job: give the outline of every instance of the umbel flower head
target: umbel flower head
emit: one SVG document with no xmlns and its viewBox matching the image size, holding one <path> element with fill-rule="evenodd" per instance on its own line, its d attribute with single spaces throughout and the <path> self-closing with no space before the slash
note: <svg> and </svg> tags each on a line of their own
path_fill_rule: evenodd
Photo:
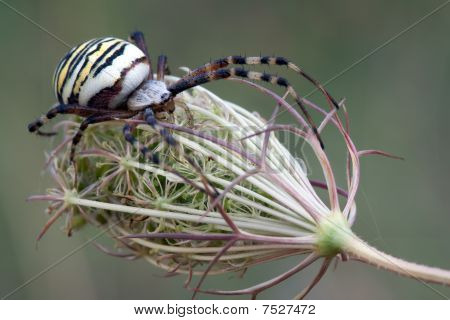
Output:
<svg viewBox="0 0 450 320">
<path fill-rule="evenodd" d="M 337 187 L 330 161 L 315 135 L 311 133 L 299 112 L 282 97 L 267 89 L 245 80 L 231 79 L 245 83 L 273 99 L 276 106 L 272 118 L 267 120 L 245 108 L 224 100 L 202 87 L 180 94 L 175 101 L 177 110 L 171 115 L 164 115 L 159 124 L 169 129 L 178 143 L 178 148 L 168 147 L 154 130 L 139 120 L 126 120 L 138 123 L 136 135 L 139 141 L 161 156 L 161 164 L 156 165 L 141 156 L 140 152 L 124 141 L 120 123 L 112 122 L 94 125 L 86 131 L 73 166 L 69 160 L 70 147 L 68 143 L 78 127 L 80 119 L 75 118 L 57 124 L 63 127 L 65 138 L 49 156 L 47 165 L 56 185 L 44 195 L 32 196 L 31 200 L 49 200 L 48 210 L 52 215 L 38 238 L 62 215 L 66 216 L 65 228 L 68 234 L 89 224 L 109 234 L 119 247 L 119 252 L 107 252 L 114 255 L 131 258 L 142 258 L 171 274 L 184 274 L 188 277 L 185 285 L 195 293 L 200 292 L 228 295 L 248 294 L 254 298 L 261 292 L 280 283 L 319 260 L 322 264 L 316 276 L 307 287 L 300 291 L 296 298 L 303 298 L 324 275 L 333 259 L 356 259 L 418 280 L 450 284 L 450 272 L 403 261 L 376 250 L 355 236 L 350 229 L 356 217 L 355 196 L 358 188 L 361 156 L 372 154 L 388 154 L 374 150 L 358 151 L 341 121 L 334 108 L 329 113 L 304 98 L 305 104 L 324 116 L 319 131 L 328 125 L 334 127 L 343 139 L 348 157 L 347 166 L 347 186 L 345 190 Z M 283 273 L 271 279 L 263 279 L 252 287 L 230 291 L 204 289 L 201 285 L 205 277 L 228 272 L 243 271 L 255 265 L 283 258 L 298 255 L 302 260 Z M 323 172 L 323 181 L 310 180 L 303 161 L 295 157 L 277 137 L 279 131 L 287 133 L 311 149 Z M 285 109 L 297 123 L 296 126 L 276 124 L 274 119 L 279 109 Z M 324 199 L 318 196 L 317 189 L 326 189 L 328 196 Z M 198 282 L 190 283 L 197 274 Z M 175 77 L 167 77 L 167 81 L 173 81 Z"/>
</svg>

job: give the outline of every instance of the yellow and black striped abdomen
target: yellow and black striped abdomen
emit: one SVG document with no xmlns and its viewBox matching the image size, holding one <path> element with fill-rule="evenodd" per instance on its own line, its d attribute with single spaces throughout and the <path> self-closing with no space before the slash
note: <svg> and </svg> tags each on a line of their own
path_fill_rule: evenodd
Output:
<svg viewBox="0 0 450 320">
<path fill-rule="evenodd" d="M 59 102 L 65 104 L 76 104 L 100 108 L 114 108 L 122 104 L 131 93 L 147 78 L 149 71 L 148 61 L 144 53 L 134 45 L 126 41 L 116 38 L 108 37 L 90 40 L 77 46 L 67 53 L 57 66 L 54 77 L 54 84 L 55 92 Z"/>
</svg>

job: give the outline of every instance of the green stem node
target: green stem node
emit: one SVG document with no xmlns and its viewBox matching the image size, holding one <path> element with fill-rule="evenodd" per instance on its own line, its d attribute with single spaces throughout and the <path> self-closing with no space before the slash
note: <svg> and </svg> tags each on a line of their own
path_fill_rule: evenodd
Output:
<svg viewBox="0 0 450 320">
<path fill-rule="evenodd" d="M 316 249 L 319 255 L 326 257 L 333 257 L 342 251 L 347 241 L 348 237 L 353 235 L 353 234 L 347 221 L 344 217 L 341 212 L 332 212 L 330 215 L 325 217 L 320 221 L 317 233 L 318 237 L 316 245 Z"/>
</svg>

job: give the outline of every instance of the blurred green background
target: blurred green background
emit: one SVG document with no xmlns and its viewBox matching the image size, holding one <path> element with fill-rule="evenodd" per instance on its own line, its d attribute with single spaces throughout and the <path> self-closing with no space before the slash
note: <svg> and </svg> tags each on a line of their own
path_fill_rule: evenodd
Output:
<svg viewBox="0 0 450 320">
<path fill-rule="evenodd" d="M 450 93 L 450 4 L 427 19 L 326 86 L 337 97 L 345 97 L 351 120 L 351 133 L 358 148 L 379 148 L 404 157 L 405 162 L 373 157 L 362 160 L 361 185 L 358 196 L 358 217 L 354 228 L 356 233 L 373 245 L 401 258 L 450 269 L 449 137 Z M 30 1 L 6 0 L 17 10 L 71 45 L 96 37 L 110 35 L 125 38 L 129 32 L 138 29 L 145 33 L 151 54 L 167 53 L 173 73 L 181 75 L 178 66 L 194 67 L 215 58 L 231 54 L 277 54 L 291 58 L 323 83 L 440 5 L 442 0 L 418 1 L 370 1 L 366 0 L 320 1 Z M 60 231 L 61 220 L 50 230 L 36 248 L 35 237 L 48 217 L 44 215 L 45 203 L 28 203 L 24 200 L 30 195 L 44 193 L 51 182 L 43 170 L 44 154 L 56 142 L 30 135 L 25 126 L 55 102 L 51 80 L 54 68 L 68 48 L 0 2 L 0 30 L 1 50 L 0 97 L 2 105 L 1 129 L 0 187 L 0 296 L 4 296 L 83 243 L 95 232 L 87 230 L 68 238 Z M 9 297 L 13 299 L 125 299 L 190 298 L 190 293 L 182 288 L 184 277 L 164 278 L 163 272 L 142 261 L 131 262 L 104 255 L 91 244 Z M 355 262 L 339 263 L 336 270 L 330 269 L 325 277 L 307 298 L 315 299 L 442 299 L 431 287 L 449 297 L 450 289 L 436 285 L 427 285 Z M 232 289 L 247 286 L 281 272 L 297 262 L 297 258 L 251 269 L 242 280 L 233 274 L 207 280 L 207 287 Z M 248 88 L 235 83 L 221 81 L 207 86 L 218 94 L 269 116 L 274 103 Z M 262 294 L 262 298 L 288 298 L 296 294 L 314 275 L 317 265 L 281 285 Z M 341 145 L 335 132 L 328 129 L 324 134 L 330 156 L 339 155 Z M 294 80 L 301 92 L 309 92 L 312 88 L 303 81 Z M 279 120 L 288 122 L 289 118 L 285 113 Z M 312 98 L 322 101 L 316 93 Z M 344 177 L 340 166 L 339 177 Z"/>
</svg>

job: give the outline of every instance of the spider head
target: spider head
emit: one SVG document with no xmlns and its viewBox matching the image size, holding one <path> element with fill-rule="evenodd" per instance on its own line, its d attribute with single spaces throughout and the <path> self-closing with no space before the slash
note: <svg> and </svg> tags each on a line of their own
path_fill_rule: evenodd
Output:
<svg viewBox="0 0 450 320">
<path fill-rule="evenodd" d="M 130 96 L 127 101 L 127 105 L 130 110 L 141 110 L 149 106 L 158 105 L 163 105 L 167 103 L 172 97 L 171 92 L 167 90 L 167 86 L 164 82 L 156 80 L 147 80 L 137 89 Z"/>
</svg>

